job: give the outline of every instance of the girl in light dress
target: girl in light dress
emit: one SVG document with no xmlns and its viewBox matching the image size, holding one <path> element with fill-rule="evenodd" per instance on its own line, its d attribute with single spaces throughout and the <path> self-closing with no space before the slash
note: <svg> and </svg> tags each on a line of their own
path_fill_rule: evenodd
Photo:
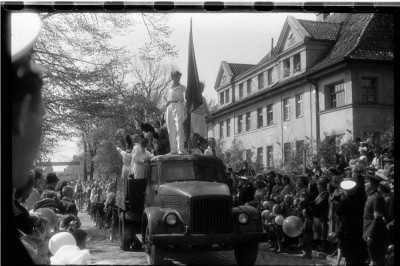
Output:
<svg viewBox="0 0 400 266">
<path fill-rule="evenodd" d="M 140 145 L 139 143 L 135 143 L 135 145 L 132 151 L 131 172 L 134 176 L 134 179 L 143 179 L 144 177 L 144 160 L 153 156 L 154 155 L 144 148 L 147 147 L 148 143 L 148 139 L 145 138 L 140 141 Z"/>
<path fill-rule="evenodd" d="M 123 161 L 123 165 L 121 174 L 121 178 L 126 178 L 129 176 L 131 169 L 132 154 L 133 144 L 131 139 L 129 135 L 127 135 L 126 138 L 126 151 L 122 150 L 121 148 L 117 147 L 117 151 L 119 152 L 122 157 Z"/>
</svg>

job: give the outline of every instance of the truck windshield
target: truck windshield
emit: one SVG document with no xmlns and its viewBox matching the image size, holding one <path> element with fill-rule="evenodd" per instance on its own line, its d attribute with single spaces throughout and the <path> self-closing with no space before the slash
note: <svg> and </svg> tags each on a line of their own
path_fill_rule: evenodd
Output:
<svg viewBox="0 0 400 266">
<path fill-rule="evenodd" d="M 164 164 L 162 168 L 162 180 L 165 182 L 179 181 L 190 180 L 213 181 L 219 181 L 221 178 L 217 165 L 213 163 L 201 163 L 190 161 L 189 162 L 169 163 Z"/>
<path fill-rule="evenodd" d="M 169 163 L 164 164 L 162 168 L 162 181 L 166 182 L 177 181 L 190 180 L 194 180 L 193 162 L 189 161 L 190 162 Z"/>
</svg>

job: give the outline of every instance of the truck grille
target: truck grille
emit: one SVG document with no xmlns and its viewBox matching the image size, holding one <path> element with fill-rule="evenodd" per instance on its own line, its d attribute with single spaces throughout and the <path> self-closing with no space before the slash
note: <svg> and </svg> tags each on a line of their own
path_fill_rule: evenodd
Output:
<svg viewBox="0 0 400 266">
<path fill-rule="evenodd" d="M 227 233 L 231 232 L 231 214 L 232 202 L 230 197 L 196 198 L 191 198 L 190 205 L 190 228 L 192 233 L 208 233 L 206 234 L 215 233 Z"/>
</svg>

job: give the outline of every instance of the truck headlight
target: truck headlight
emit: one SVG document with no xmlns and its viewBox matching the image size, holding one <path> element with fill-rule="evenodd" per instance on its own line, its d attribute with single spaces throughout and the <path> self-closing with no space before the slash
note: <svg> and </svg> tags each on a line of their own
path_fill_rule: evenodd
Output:
<svg viewBox="0 0 400 266">
<path fill-rule="evenodd" d="M 165 222 L 170 226 L 172 226 L 176 225 L 176 224 L 178 220 L 177 216 L 175 215 L 177 214 L 171 213 L 167 214 L 165 217 Z"/>
<path fill-rule="evenodd" d="M 237 218 L 239 222 L 239 223 L 244 224 L 246 224 L 249 220 L 248 215 L 245 213 L 240 213 L 237 217 Z"/>
</svg>

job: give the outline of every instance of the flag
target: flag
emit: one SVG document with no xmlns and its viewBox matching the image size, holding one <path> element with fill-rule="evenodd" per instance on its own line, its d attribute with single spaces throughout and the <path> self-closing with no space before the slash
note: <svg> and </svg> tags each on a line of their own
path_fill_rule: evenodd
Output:
<svg viewBox="0 0 400 266">
<path fill-rule="evenodd" d="M 203 103 L 202 96 L 200 91 L 200 87 L 195 55 L 193 43 L 192 26 L 192 21 L 190 21 L 189 47 L 188 52 L 188 57 L 187 88 L 185 98 L 187 102 L 187 109 L 188 113 L 189 113 L 195 110 Z"/>
<path fill-rule="evenodd" d="M 187 88 L 185 96 L 186 101 L 187 105 L 187 112 L 186 121 L 184 122 L 184 126 L 186 133 L 187 146 L 189 149 L 190 145 L 189 144 L 191 128 L 191 113 L 199 107 L 203 103 L 202 96 L 200 89 L 200 87 L 195 56 L 193 41 L 192 26 L 192 19 L 190 22 L 189 44 L 188 53 L 188 57 Z"/>
</svg>

